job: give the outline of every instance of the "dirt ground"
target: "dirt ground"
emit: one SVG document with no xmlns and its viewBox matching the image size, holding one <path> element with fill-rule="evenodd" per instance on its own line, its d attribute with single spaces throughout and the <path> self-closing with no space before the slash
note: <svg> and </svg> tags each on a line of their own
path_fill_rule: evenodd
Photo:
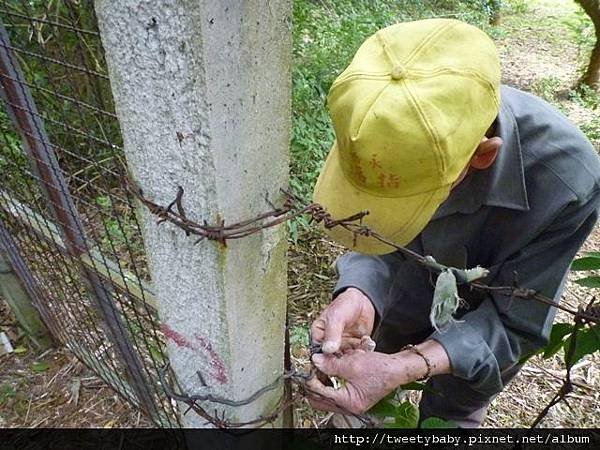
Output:
<svg viewBox="0 0 600 450">
<path fill-rule="evenodd" d="M 20 353 L 0 356 L 0 427 L 138 427 L 151 425 L 146 419 L 64 349 L 54 349 L 40 354 L 34 351 L 23 337 L 14 342 Z M 537 92 L 546 85 L 558 91 L 568 90 L 576 79 L 578 47 L 563 19 L 574 14 L 575 8 L 570 0 L 538 0 L 527 3 L 527 11 L 505 16 L 496 36 L 503 64 L 504 83 L 526 90 Z M 332 261 L 344 250 L 317 234 L 312 233 L 290 250 L 289 273 L 289 303 L 293 360 L 297 365 L 306 363 L 307 326 L 328 302 L 333 282 Z M 549 360 L 533 358 L 503 393 L 493 401 L 484 427 L 523 427 L 528 425 L 559 388 L 564 372 L 561 353 Z M 599 383 L 600 379 L 598 355 L 581 360 L 573 372 L 576 390 L 570 397 L 569 404 L 560 404 L 553 408 L 541 427 L 599 427 L 600 421 Z M 579 103 L 559 96 L 560 106 L 575 123 L 584 124 L 597 119 L 598 111 L 583 106 Z M 296 427 L 320 427 L 327 418 L 326 414 L 315 413 L 304 403 L 296 409 Z M 570 282 L 563 298 L 572 307 L 587 301 L 591 293 Z M 16 327 L 6 308 L 0 307 L 0 330 L 15 333 Z M 600 229 L 596 228 L 582 250 L 600 250 Z M 559 320 L 568 321 L 567 315 L 559 314 Z M 417 400 L 418 394 L 411 394 L 411 398 Z"/>
</svg>

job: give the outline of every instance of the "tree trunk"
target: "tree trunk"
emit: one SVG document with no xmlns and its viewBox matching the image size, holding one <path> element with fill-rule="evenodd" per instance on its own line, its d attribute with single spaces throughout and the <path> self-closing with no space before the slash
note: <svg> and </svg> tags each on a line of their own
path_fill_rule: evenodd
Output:
<svg viewBox="0 0 600 450">
<path fill-rule="evenodd" d="M 600 37 L 597 33 L 596 43 L 591 55 L 589 64 L 585 74 L 582 78 L 581 82 L 593 88 L 597 88 L 600 87 L 599 83 L 600 81 Z"/>
<path fill-rule="evenodd" d="M 592 88 L 596 89 L 599 87 L 600 77 L 600 0 L 575 0 L 584 10 L 591 19 L 595 29 L 596 41 L 594 48 L 592 52 L 588 66 L 584 75 L 580 80 L 580 84 L 584 84 Z"/>
<path fill-rule="evenodd" d="M 501 16 L 502 0 L 488 0 L 487 6 L 489 17 L 489 24 L 496 26 L 500 25 L 501 21 Z"/>
</svg>

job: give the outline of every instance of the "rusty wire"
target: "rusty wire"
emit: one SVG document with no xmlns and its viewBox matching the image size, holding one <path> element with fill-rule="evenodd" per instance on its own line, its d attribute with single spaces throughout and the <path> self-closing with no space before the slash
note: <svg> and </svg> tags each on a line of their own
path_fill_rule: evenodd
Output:
<svg viewBox="0 0 600 450">
<path fill-rule="evenodd" d="M 210 424 L 218 428 L 241 428 L 251 426 L 261 427 L 269 424 L 273 424 L 284 411 L 291 406 L 301 401 L 309 394 L 328 404 L 342 411 L 346 415 L 355 417 L 366 426 L 374 426 L 373 422 L 368 416 L 356 414 L 347 410 L 331 399 L 311 389 L 306 383 L 316 375 L 316 369 L 311 366 L 311 371 L 307 373 L 294 369 L 287 371 L 270 384 L 261 388 L 243 400 L 233 400 L 211 394 L 193 394 L 177 393 L 170 385 L 166 376 L 170 367 L 168 363 L 159 371 L 160 380 L 167 396 L 173 400 L 181 402 L 189 406 L 183 414 L 193 411 L 206 420 L 205 424 Z M 234 407 L 249 405 L 265 394 L 282 386 L 285 381 L 290 381 L 298 388 L 298 392 L 287 397 L 285 391 L 281 395 L 272 411 L 266 415 L 262 415 L 250 420 L 237 422 L 226 418 L 223 412 L 219 413 L 215 410 L 214 414 L 210 414 L 201 404 L 205 402 Z"/>
<path fill-rule="evenodd" d="M 342 227 L 357 236 L 366 236 L 386 244 L 435 273 L 452 269 L 458 276 L 461 272 L 456 269 L 440 264 L 432 258 L 421 255 L 405 247 L 396 244 L 362 223 L 362 219 L 367 215 L 369 211 L 363 211 L 341 219 L 333 218 L 324 207 L 316 203 L 304 201 L 290 191 L 281 189 L 286 199 L 281 207 L 276 207 L 266 198 L 272 209 L 251 219 L 227 225 L 223 220 L 217 225 L 210 225 L 205 221 L 201 224 L 189 219 L 186 215 L 183 204 L 184 189 L 179 186 L 174 200 L 166 206 L 162 206 L 146 198 L 141 190 L 131 180 L 127 173 L 124 177 L 128 191 L 140 200 L 152 214 L 158 217 L 158 224 L 169 222 L 181 229 L 188 235 L 199 236 L 193 244 L 197 244 L 205 239 L 216 241 L 225 246 L 228 240 L 242 238 L 280 224 L 302 215 L 309 215 L 313 222 L 321 224 L 327 229 Z M 239 428 L 253 425 L 260 426 L 273 423 L 285 409 L 302 399 L 308 394 L 316 396 L 345 414 L 356 417 L 366 426 L 374 425 L 368 416 L 354 414 L 332 400 L 311 390 L 305 382 L 315 375 L 316 369 L 312 365 L 310 374 L 299 372 L 295 369 L 289 370 L 271 384 L 260 389 L 249 397 L 242 400 L 233 400 L 208 394 L 204 395 L 177 393 L 171 388 L 165 377 L 167 366 L 160 371 L 161 383 L 168 397 L 188 405 L 188 411 L 192 410 L 205 419 L 207 423 L 219 428 Z M 559 309 L 572 315 L 575 322 L 571 344 L 567 350 L 567 371 L 562 386 L 548 404 L 538 415 L 531 426 L 532 429 L 540 423 L 554 405 L 566 400 L 568 394 L 573 391 L 573 384 L 571 380 L 571 369 L 574 363 L 573 356 L 576 346 L 577 334 L 584 324 L 600 324 L 600 308 L 594 305 L 594 299 L 584 308 L 576 310 L 561 305 L 552 299 L 532 289 L 519 286 L 517 272 L 512 286 L 491 286 L 478 280 L 470 281 L 457 277 L 459 283 L 468 284 L 473 289 L 485 292 L 501 294 L 509 298 L 520 298 L 526 300 L 533 300 Z M 287 400 L 284 392 L 273 410 L 269 414 L 244 422 L 233 422 L 217 412 L 212 415 L 199 403 L 206 402 L 235 407 L 250 404 L 263 394 L 278 387 L 284 380 L 291 380 L 299 389 L 299 394 L 294 395 L 289 392 Z M 314 352 L 320 352 L 320 345 L 311 341 L 310 346 L 311 357 Z"/>
<path fill-rule="evenodd" d="M 186 216 L 183 206 L 184 189 L 179 186 L 174 200 L 166 206 L 162 206 L 146 198 L 141 190 L 125 176 L 128 190 L 146 206 L 150 212 L 158 217 L 158 223 L 169 222 L 180 228 L 188 235 L 200 236 L 194 243 L 198 243 L 205 239 L 217 241 L 223 245 L 230 239 L 237 239 L 257 233 L 266 228 L 272 227 L 302 215 L 309 215 L 314 222 L 322 224 L 326 229 L 341 227 L 357 236 L 370 237 L 388 245 L 406 257 L 416 262 L 432 272 L 439 273 L 446 270 L 451 270 L 456 274 L 461 273 L 455 268 L 446 266 L 396 243 L 378 233 L 374 229 L 363 224 L 362 220 L 369 212 L 362 211 L 345 218 L 337 219 L 332 217 L 325 208 L 315 202 L 306 202 L 288 190 L 281 189 L 286 198 L 282 207 L 273 209 L 251 219 L 228 225 L 223 221 L 217 225 L 211 225 L 206 222 L 197 223 Z M 501 294 L 509 298 L 518 298 L 537 301 L 561 310 L 592 323 L 600 323 L 600 318 L 588 311 L 575 310 L 561 304 L 535 290 L 519 286 L 517 273 L 515 279 L 512 286 L 491 286 L 478 280 L 468 281 L 457 277 L 458 283 L 467 284 L 473 289 L 485 292 Z"/>
<path fill-rule="evenodd" d="M 581 316 L 574 317 L 574 327 L 572 332 L 572 336 L 565 354 L 566 373 L 562 384 L 550 401 L 534 420 L 530 427 L 532 429 L 536 427 L 548 414 L 551 408 L 560 402 L 564 402 L 572 409 L 567 400 L 567 395 L 574 391 L 574 385 L 572 381 L 572 369 L 575 363 L 574 356 L 577 346 L 578 336 L 580 331 L 586 323 L 586 319 Z M 585 312 L 589 315 L 597 315 L 599 310 L 594 305 L 596 299 L 594 296 L 585 307 L 580 307 L 581 312 Z"/>
</svg>

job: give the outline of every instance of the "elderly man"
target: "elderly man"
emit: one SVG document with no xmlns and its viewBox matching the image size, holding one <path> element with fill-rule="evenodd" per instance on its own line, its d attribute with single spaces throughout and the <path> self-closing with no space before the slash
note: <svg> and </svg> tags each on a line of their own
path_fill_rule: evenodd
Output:
<svg viewBox="0 0 600 450">
<path fill-rule="evenodd" d="M 484 281 L 493 285 L 511 285 L 517 272 L 520 285 L 535 290 L 558 301 L 572 259 L 596 223 L 600 201 L 600 161 L 594 149 L 582 133 L 554 108 L 534 96 L 500 85 L 500 64 L 494 44 L 481 30 L 456 20 L 437 19 L 398 24 L 381 30 L 362 44 L 350 65 L 333 84 L 327 100 L 337 138 L 315 187 L 314 198 L 338 218 L 368 209 L 364 223 L 388 239 L 449 266 L 467 268 L 481 265 L 491 271 Z M 313 378 L 311 385 L 316 393 L 310 402 L 319 409 L 336 410 L 324 395 L 346 410 L 361 414 L 400 385 L 427 377 L 430 389 L 424 391 L 420 404 L 421 419 L 434 416 L 453 421 L 460 427 L 477 427 L 483 422 L 488 404 L 520 370 L 520 360 L 546 344 L 557 309 L 534 301 L 460 289 L 464 304 L 456 313 L 458 320 L 436 332 L 429 320 L 435 278 L 425 269 L 372 237 L 356 236 L 338 227 L 328 231 L 332 238 L 354 250 L 337 260 L 338 281 L 332 302 L 312 325 L 313 339 L 322 343 L 323 354 L 313 355 L 313 362 L 323 373 L 347 380 L 338 390 Z M 378 345 L 373 353 L 358 349 L 356 344 L 363 335 L 372 335 Z"/>
</svg>

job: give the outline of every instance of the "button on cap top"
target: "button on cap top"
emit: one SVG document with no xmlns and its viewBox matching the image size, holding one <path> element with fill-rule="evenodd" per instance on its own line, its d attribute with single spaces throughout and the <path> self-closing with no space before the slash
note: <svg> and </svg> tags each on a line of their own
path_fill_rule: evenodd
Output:
<svg viewBox="0 0 600 450">
<path fill-rule="evenodd" d="M 405 74 L 405 70 L 402 66 L 398 65 L 392 69 L 391 74 L 391 78 L 395 80 L 399 80 L 403 78 Z"/>
</svg>

